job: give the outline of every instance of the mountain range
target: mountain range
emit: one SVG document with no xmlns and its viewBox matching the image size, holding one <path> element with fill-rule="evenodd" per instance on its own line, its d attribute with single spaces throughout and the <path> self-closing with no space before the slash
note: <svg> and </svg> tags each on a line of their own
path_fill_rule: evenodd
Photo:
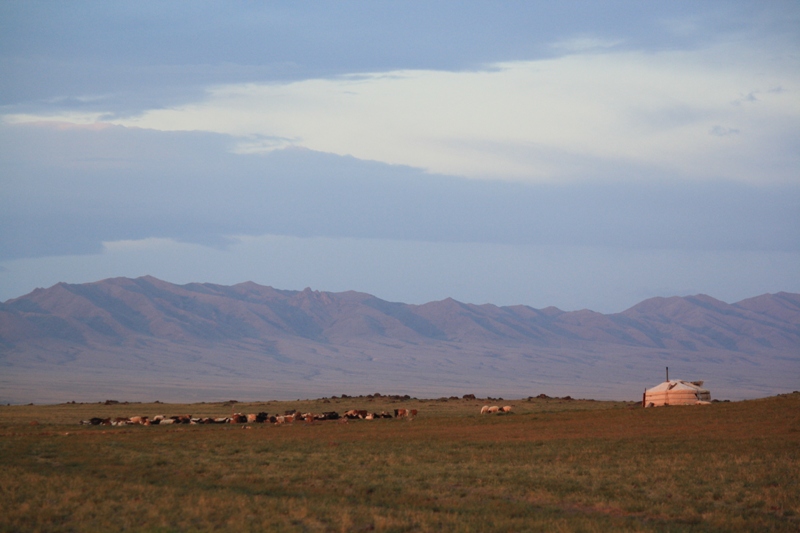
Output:
<svg viewBox="0 0 800 533">
<path fill-rule="evenodd" d="M 471 393 L 480 396 L 519 398 L 541 394 L 606 399 L 638 399 L 644 389 L 663 381 L 667 366 L 673 379 L 704 380 L 715 398 L 737 399 L 764 396 L 800 388 L 800 294 L 767 294 L 729 304 L 705 295 L 648 299 L 620 313 L 603 314 L 587 310 L 566 312 L 553 307 L 474 305 L 449 299 L 418 305 L 390 302 L 365 293 L 280 290 L 250 282 L 229 286 L 201 283 L 177 285 L 151 277 L 117 278 L 84 284 L 61 283 L 0 304 L 0 402 L 96 401 L 112 398 L 134 401 L 187 401 L 288 399 L 376 393 L 403 394 L 431 398 Z"/>
</svg>

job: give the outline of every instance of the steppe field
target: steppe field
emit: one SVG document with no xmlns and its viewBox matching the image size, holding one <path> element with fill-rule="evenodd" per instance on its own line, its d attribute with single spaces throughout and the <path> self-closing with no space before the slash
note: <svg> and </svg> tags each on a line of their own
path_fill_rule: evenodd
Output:
<svg viewBox="0 0 800 533">
<path fill-rule="evenodd" d="M 798 531 L 800 527 L 800 392 L 763 399 L 698 406 L 643 409 L 635 403 L 536 398 L 487 402 L 480 399 L 405 400 L 380 396 L 288 402 L 193 404 L 189 405 L 118 403 L 0 406 L 0 531 L 475 531 Z M 362 409 L 379 412 L 398 408 L 418 409 L 414 419 L 397 419 L 235 424 L 125 426 L 80 426 L 82 418 L 144 415 L 230 416 L 233 412 L 282 414 L 288 410 L 317 412 Z M 510 414 L 480 415 L 485 403 L 514 406 Z"/>
</svg>

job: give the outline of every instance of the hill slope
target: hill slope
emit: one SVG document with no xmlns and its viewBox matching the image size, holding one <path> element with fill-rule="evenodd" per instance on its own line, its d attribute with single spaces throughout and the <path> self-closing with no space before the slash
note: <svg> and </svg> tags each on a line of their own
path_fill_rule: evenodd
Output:
<svg viewBox="0 0 800 533">
<path fill-rule="evenodd" d="M 671 366 L 673 378 L 704 379 L 715 397 L 749 397 L 792 390 L 800 381 L 800 295 L 784 293 L 764 295 L 729 305 L 705 295 L 649 299 L 623 312 L 606 315 L 589 311 L 564 312 L 557 309 L 464 304 L 451 299 L 419 305 L 390 302 L 359 292 L 284 291 L 249 283 L 227 286 L 194 283 L 179 286 L 150 277 L 132 279 L 118 278 L 77 285 L 61 283 L 0 304 L 0 401 L 96 400 L 105 397 L 183 401 L 233 397 L 262 399 L 381 392 L 439 395 L 473 393 L 485 395 L 527 396 L 541 393 L 606 398 L 636 398 L 644 388 L 662 380 L 664 366 Z"/>
</svg>

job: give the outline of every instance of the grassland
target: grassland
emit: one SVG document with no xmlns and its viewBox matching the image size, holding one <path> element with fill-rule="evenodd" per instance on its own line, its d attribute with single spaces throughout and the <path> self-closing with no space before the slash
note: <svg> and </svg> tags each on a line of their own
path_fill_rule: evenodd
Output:
<svg viewBox="0 0 800 533">
<path fill-rule="evenodd" d="M 0 407 L 0 531 L 612 531 L 798 531 L 800 522 L 800 393 L 764 399 L 704 406 L 645 409 L 627 403 L 540 399 L 512 401 L 512 415 L 478 415 L 482 400 L 394 401 L 382 397 L 248 404 L 82 404 Z M 77 421 L 91 417 L 173 414 L 220 416 L 236 412 L 343 411 L 348 409 L 391 410 L 399 406 L 419 409 L 417 419 L 330 421 L 284 425 L 78 426 Z"/>
</svg>

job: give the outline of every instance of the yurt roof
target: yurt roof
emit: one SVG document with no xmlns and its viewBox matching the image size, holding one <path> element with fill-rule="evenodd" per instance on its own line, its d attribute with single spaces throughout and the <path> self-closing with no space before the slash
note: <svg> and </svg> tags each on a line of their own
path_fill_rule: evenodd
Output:
<svg viewBox="0 0 800 533">
<path fill-rule="evenodd" d="M 707 393 L 709 391 L 703 388 L 702 389 L 703 381 L 695 381 L 693 382 L 681 380 L 670 380 L 662 383 L 646 391 L 646 392 L 651 393 L 680 390 L 688 390 Z"/>
</svg>

